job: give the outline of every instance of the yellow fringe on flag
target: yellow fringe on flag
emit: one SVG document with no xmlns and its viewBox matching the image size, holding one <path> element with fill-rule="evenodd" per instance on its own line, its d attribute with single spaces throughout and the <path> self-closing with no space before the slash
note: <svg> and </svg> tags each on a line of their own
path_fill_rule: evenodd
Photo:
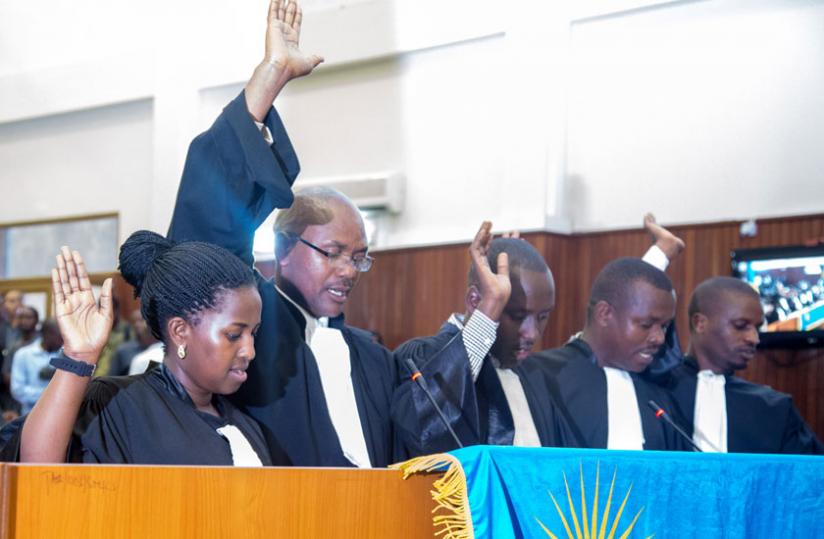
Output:
<svg viewBox="0 0 824 539">
<path fill-rule="evenodd" d="M 404 479 L 415 473 L 445 472 L 443 476 L 433 482 L 434 489 L 431 493 L 436 505 L 432 512 L 436 536 L 442 536 L 442 539 L 474 539 L 474 531 L 472 525 L 465 474 L 460 463 L 454 456 L 447 454 L 437 454 L 416 458 L 400 463 L 394 464 L 389 467 L 402 471 Z"/>
</svg>

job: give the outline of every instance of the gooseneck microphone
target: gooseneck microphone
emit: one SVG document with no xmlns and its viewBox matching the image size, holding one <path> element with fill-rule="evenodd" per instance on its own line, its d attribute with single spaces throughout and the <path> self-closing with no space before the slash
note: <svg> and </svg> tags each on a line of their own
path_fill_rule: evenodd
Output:
<svg viewBox="0 0 824 539">
<path fill-rule="evenodd" d="M 422 390 L 425 394 L 455 442 L 459 448 L 463 448 L 464 446 L 454 431 L 442 410 L 437 403 L 429 390 L 425 379 L 412 358 L 406 358 L 404 361 L 411 374 L 411 378 Z"/>
<path fill-rule="evenodd" d="M 674 429 L 681 437 L 687 441 L 694 451 L 699 452 L 703 452 L 697 444 L 687 435 L 685 431 L 674 422 L 662 407 L 657 404 L 654 400 L 649 400 L 648 403 L 649 407 L 655 412 L 655 417 L 662 419 Z"/>
</svg>

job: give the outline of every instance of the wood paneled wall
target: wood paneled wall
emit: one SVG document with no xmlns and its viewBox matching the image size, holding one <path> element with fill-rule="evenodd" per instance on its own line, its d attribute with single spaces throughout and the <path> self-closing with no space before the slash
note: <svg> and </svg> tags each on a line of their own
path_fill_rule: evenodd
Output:
<svg viewBox="0 0 824 539">
<path fill-rule="evenodd" d="M 390 349 L 413 337 L 434 334 L 451 312 L 463 312 L 467 270 L 469 266 L 468 244 L 382 251 L 376 254 L 377 262 L 371 271 L 363 276 L 347 306 L 347 323 L 379 332 Z M 543 253 L 554 275 L 557 289 L 556 306 L 543 340 L 543 348 L 559 346 L 571 335 L 582 328 L 590 285 L 595 276 L 608 261 L 621 256 L 641 256 L 650 245 L 650 237 L 640 229 L 573 235 L 569 236 L 546 233 L 525 234 L 525 238 Z M 824 241 L 824 214 L 820 215 L 760 220 L 756 237 L 744 238 L 739 235 L 740 221 L 670 227 L 673 232 L 685 240 L 687 248 L 668 270 L 678 294 L 677 324 L 684 346 L 688 332 L 686 309 L 687 301 L 695 286 L 709 277 L 730 274 L 730 250 L 741 248 L 793 245 Z M 824 391 L 824 349 L 761 352 L 742 376 L 793 395 L 802 414 L 824 440 Z"/>
</svg>

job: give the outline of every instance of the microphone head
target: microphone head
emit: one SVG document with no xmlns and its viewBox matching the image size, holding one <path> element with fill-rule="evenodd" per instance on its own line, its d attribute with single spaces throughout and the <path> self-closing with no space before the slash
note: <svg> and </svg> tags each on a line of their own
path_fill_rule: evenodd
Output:
<svg viewBox="0 0 824 539">
<path fill-rule="evenodd" d="M 651 409 L 655 412 L 655 417 L 658 418 L 664 417 L 668 421 L 670 420 L 666 416 L 665 410 L 661 407 L 653 400 L 649 400 L 647 404 L 648 404 Z"/>
<path fill-rule="evenodd" d="M 413 375 L 419 371 L 418 367 L 414 361 L 411 357 L 404 358 L 404 362 L 411 375 Z"/>
</svg>

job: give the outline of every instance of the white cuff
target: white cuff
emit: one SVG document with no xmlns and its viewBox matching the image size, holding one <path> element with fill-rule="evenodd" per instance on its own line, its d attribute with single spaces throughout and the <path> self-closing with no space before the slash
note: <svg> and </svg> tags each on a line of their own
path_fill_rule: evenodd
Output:
<svg viewBox="0 0 824 539">
<path fill-rule="evenodd" d="M 477 380 L 485 358 L 495 341 L 497 329 L 499 324 L 493 321 L 477 308 L 465 323 L 462 333 L 462 337 L 465 349 L 469 358 L 473 381 Z"/>
<path fill-rule="evenodd" d="M 665 253 L 656 245 L 652 245 L 647 251 L 642 258 L 642 260 L 662 271 L 666 271 L 669 264 L 669 260 Z"/>
<path fill-rule="evenodd" d="M 273 137 L 268 127 L 262 123 L 254 120 L 256 126 L 261 133 L 266 142 L 270 147 L 274 142 Z"/>
</svg>

